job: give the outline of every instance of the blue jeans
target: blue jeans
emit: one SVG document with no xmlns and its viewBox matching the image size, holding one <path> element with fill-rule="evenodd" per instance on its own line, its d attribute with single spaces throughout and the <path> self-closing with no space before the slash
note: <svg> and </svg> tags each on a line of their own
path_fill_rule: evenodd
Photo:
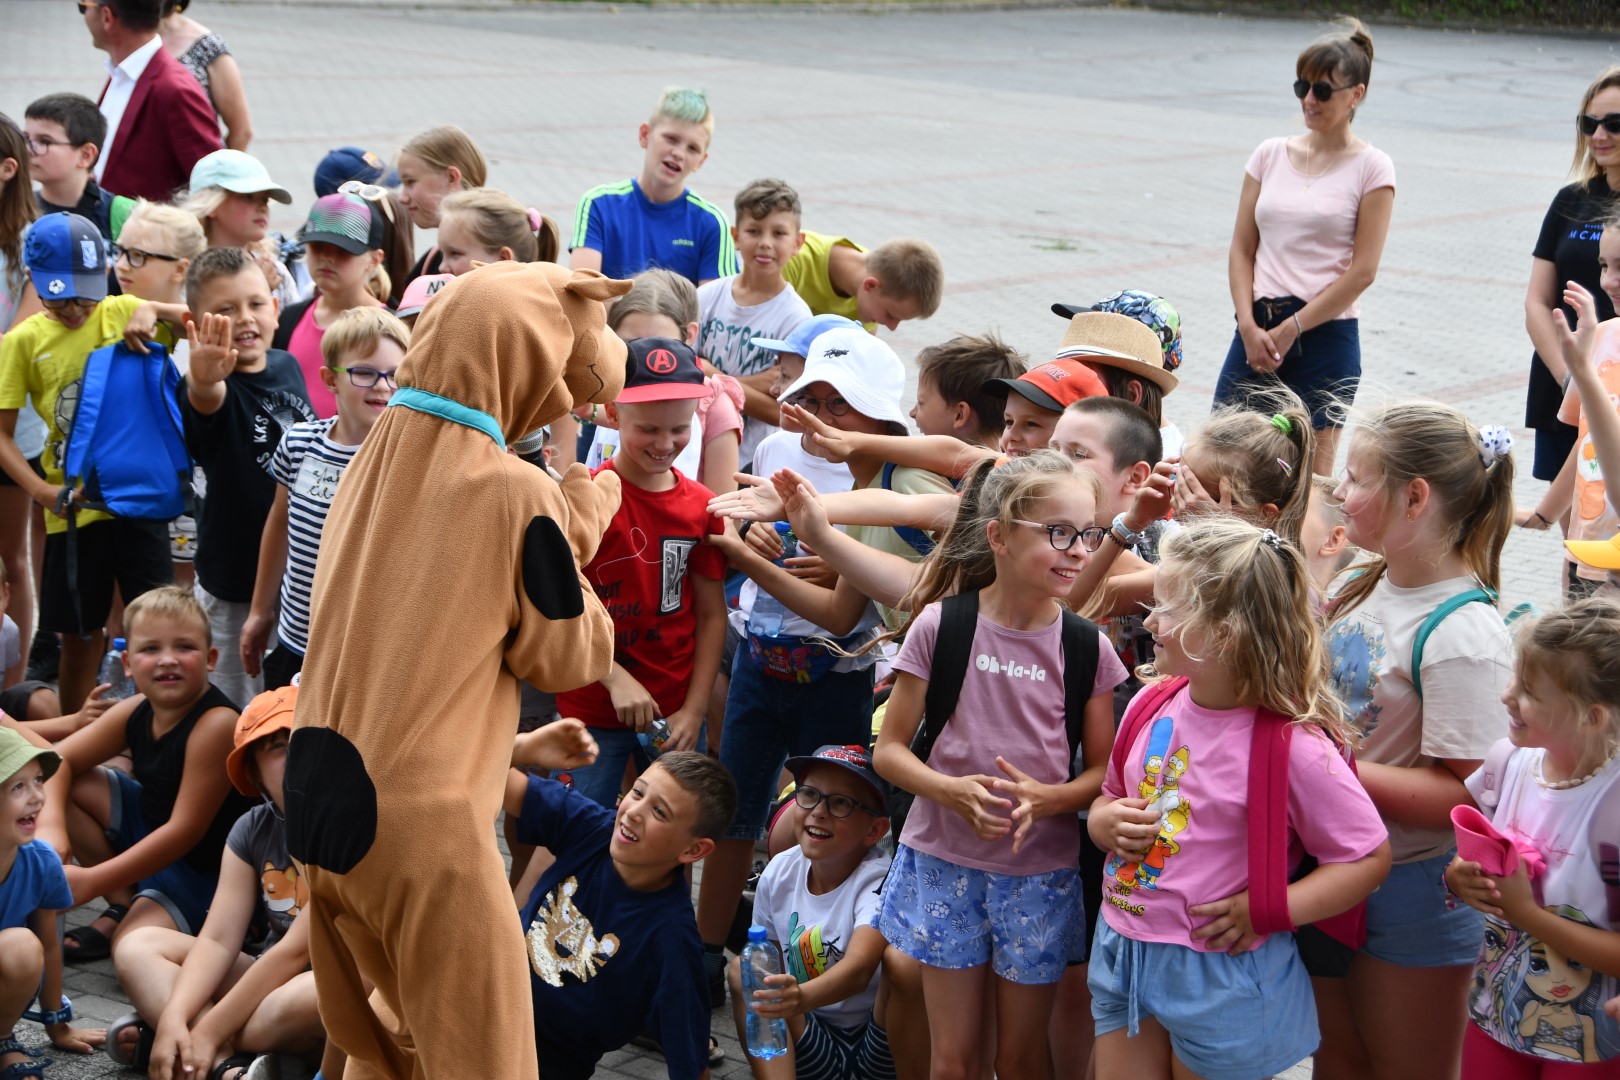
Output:
<svg viewBox="0 0 1620 1080">
<path fill-rule="evenodd" d="M 739 786 L 738 812 L 724 838 L 757 840 L 764 837 L 769 808 L 776 791 L 777 777 L 788 756 L 810 755 L 823 744 L 869 746 L 872 721 L 873 669 L 854 672 L 830 672 L 809 683 L 791 682 L 765 674 L 753 661 L 745 642 L 735 652 L 719 757 Z"/>
</svg>

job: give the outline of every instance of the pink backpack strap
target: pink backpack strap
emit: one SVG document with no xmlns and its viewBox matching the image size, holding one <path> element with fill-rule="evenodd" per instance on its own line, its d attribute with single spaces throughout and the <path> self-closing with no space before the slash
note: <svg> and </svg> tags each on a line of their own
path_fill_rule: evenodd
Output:
<svg viewBox="0 0 1620 1080">
<path fill-rule="evenodd" d="M 1248 785 L 1248 830 L 1249 905 L 1251 922 L 1257 933 L 1292 932 L 1294 928 L 1287 906 L 1287 887 L 1289 878 L 1288 833 L 1289 752 L 1294 726 L 1287 718 L 1268 710 L 1260 710 L 1256 716 L 1251 737 Z"/>
<path fill-rule="evenodd" d="M 1161 711 L 1190 681 L 1185 677 L 1172 677 L 1145 687 L 1128 707 L 1115 738 L 1111 754 L 1112 766 L 1129 792 L 1129 785 L 1125 780 L 1128 754 L 1142 728 L 1160 715 Z"/>
</svg>

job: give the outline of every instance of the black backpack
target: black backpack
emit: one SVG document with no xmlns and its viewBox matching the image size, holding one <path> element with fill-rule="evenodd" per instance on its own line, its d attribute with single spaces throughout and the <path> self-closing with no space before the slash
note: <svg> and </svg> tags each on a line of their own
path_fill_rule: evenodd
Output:
<svg viewBox="0 0 1620 1080">
<path fill-rule="evenodd" d="M 943 602 L 925 698 L 923 718 L 910 744 L 911 751 L 926 764 L 934 744 L 956 708 L 971 657 L 979 605 L 978 591 L 950 595 Z M 1064 666 L 1065 725 L 1070 753 L 1070 780 L 1077 774 L 1085 705 L 1090 700 L 1099 660 L 1099 632 L 1096 625 L 1065 608 L 1062 613 L 1062 648 Z M 890 835 L 898 841 L 915 797 L 912 793 L 886 782 L 886 807 L 890 821 Z"/>
</svg>

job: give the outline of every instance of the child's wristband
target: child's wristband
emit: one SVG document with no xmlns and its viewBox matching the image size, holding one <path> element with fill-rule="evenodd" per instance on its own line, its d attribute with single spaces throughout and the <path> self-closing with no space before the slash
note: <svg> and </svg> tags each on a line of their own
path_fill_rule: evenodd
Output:
<svg viewBox="0 0 1620 1080">
<path fill-rule="evenodd" d="M 61 1007 L 56 1010 L 28 1010 L 23 1012 L 23 1018 L 35 1021 L 44 1025 L 52 1025 L 67 1022 L 73 1020 L 73 1012 L 71 1002 L 65 994 L 60 996 Z"/>
<path fill-rule="evenodd" d="M 1461 899 L 1451 888 L 1446 871 L 1448 867 L 1443 867 L 1439 875 L 1439 882 L 1445 895 L 1445 903 L 1448 910 L 1456 910 Z"/>
</svg>

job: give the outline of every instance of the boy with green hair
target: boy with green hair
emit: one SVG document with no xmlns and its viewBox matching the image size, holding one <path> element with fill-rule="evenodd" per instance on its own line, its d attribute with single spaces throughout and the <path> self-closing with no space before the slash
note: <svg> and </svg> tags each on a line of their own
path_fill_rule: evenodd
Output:
<svg viewBox="0 0 1620 1080">
<path fill-rule="evenodd" d="M 715 122 L 705 94 L 698 90 L 674 87 L 665 90 L 652 116 L 639 129 L 639 145 L 646 151 L 640 176 L 623 181 L 601 185 L 583 194 L 578 204 L 570 250 L 572 267 L 597 270 L 612 278 L 627 279 L 648 268 L 668 268 L 698 284 L 737 273 L 735 251 L 724 211 L 686 189 L 687 180 L 707 159 Z"/>
</svg>

